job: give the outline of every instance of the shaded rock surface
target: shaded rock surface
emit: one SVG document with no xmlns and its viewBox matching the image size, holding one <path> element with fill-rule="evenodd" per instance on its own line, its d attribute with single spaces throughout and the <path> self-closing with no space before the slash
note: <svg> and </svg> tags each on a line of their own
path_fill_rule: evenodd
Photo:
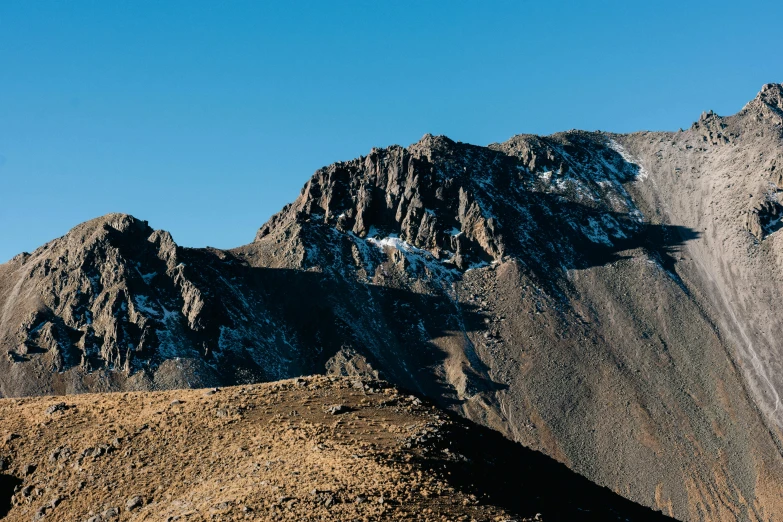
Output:
<svg viewBox="0 0 783 522">
<path fill-rule="evenodd" d="M 734 117 L 705 112 L 688 131 L 624 134 L 572 131 L 544 137 L 523 135 L 484 148 L 429 135 L 407 148 L 393 146 L 318 170 L 295 200 L 261 227 L 252 243 L 229 251 L 179 248 L 167 232 L 155 231 L 134 217 L 116 214 L 90 221 L 29 254 L 22 254 L 0 267 L 0 389 L 3 396 L 229 385 L 323 373 L 361 379 L 382 377 L 556 459 L 595 482 L 684 521 L 770 521 L 781 515 L 783 413 L 779 299 L 782 290 L 779 192 L 783 191 L 783 88 L 770 83 Z M 230 409 L 209 412 L 215 422 L 231 418 Z"/>
</svg>

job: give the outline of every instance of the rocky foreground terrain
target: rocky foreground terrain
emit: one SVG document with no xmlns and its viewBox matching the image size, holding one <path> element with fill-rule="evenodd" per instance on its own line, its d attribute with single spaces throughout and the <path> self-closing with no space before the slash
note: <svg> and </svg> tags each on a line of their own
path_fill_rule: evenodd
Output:
<svg viewBox="0 0 783 522">
<path fill-rule="evenodd" d="M 7 397 L 92 392 L 157 390 L 244 384 L 318 374 L 381 378 L 421 395 L 528 448 L 541 451 L 603 487 L 683 521 L 770 521 L 783 518 L 783 346 L 779 296 L 783 294 L 783 202 L 783 85 L 768 84 L 734 116 L 705 112 L 688 130 L 628 134 L 573 131 L 543 137 L 523 134 L 485 148 L 428 135 L 407 148 L 393 146 L 319 169 L 293 201 L 261 227 L 252 243 L 230 250 L 183 248 L 169 235 L 130 215 L 112 214 L 79 225 L 64 236 L 0 266 L 0 395 Z"/>
<path fill-rule="evenodd" d="M 102 522 L 128 520 L 490 520 L 505 521 L 668 520 L 582 478 L 554 460 L 510 442 L 494 432 L 471 424 L 382 383 L 320 377 L 221 389 L 79 395 L 63 398 L 0 399 L 3 444 L 0 448 L 0 517 L 8 521 L 50 520 Z"/>
</svg>

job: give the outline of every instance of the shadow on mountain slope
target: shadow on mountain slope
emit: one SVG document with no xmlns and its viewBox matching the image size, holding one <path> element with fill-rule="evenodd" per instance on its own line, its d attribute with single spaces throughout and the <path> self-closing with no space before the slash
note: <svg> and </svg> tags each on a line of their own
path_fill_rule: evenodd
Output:
<svg viewBox="0 0 783 522">
<path fill-rule="evenodd" d="M 15 488 L 21 484 L 23 481 L 11 475 L 6 475 L 0 474 L 0 519 L 6 516 L 12 507 L 12 496 L 13 498 Z"/>
<path fill-rule="evenodd" d="M 658 260 L 666 270 L 673 271 L 679 250 L 686 242 L 699 238 L 701 233 L 686 226 L 658 224 L 641 221 L 629 213 L 603 211 L 580 203 L 569 202 L 558 195 L 538 192 L 533 194 L 527 207 L 532 223 L 550 223 L 545 227 L 538 227 L 531 238 L 510 239 L 511 254 L 524 259 L 533 249 L 544 254 L 546 263 L 553 267 L 565 264 L 568 268 L 583 269 L 606 265 L 630 257 L 621 253 L 636 249 L 642 249 Z M 545 278 L 552 272 L 547 268 L 533 266 L 534 271 Z M 520 223 L 511 222 L 500 231 L 524 227 Z"/>
<path fill-rule="evenodd" d="M 464 493 L 471 493 L 520 516 L 533 518 L 538 513 L 545 513 L 545 521 L 562 521 L 579 520 L 604 522 L 613 520 L 632 521 L 671 521 L 676 520 L 635 503 L 579 475 L 563 464 L 541 453 L 509 440 L 494 430 L 464 422 L 455 414 L 448 412 L 452 420 L 439 442 L 439 449 L 448 451 L 434 453 L 447 456 L 439 459 L 433 456 L 419 457 L 419 465 L 425 468 L 447 474 L 452 484 Z"/>
<path fill-rule="evenodd" d="M 258 242 L 232 250 L 178 248 L 166 233 L 153 231 L 144 223 L 124 215 L 120 230 L 114 221 L 83 226 L 53 246 L 49 257 L 37 260 L 25 284 L 61 288 L 59 295 L 44 295 L 47 312 L 18 313 L 25 334 L 23 354 L 10 349 L 0 368 L 14 368 L 15 381 L 6 381 L 7 394 L 60 393 L 70 386 L 56 375 L 75 367 L 84 371 L 122 369 L 129 375 L 149 371 L 151 376 L 166 358 L 191 358 L 208 377 L 195 379 L 203 384 L 219 378 L 225 384 L 265 381 L 324 371 L 325 364 L 345 348 L 358 351 L 394 382 L 452 405 L 467 397 L 504 388 L 490 378 L 467 333 L 485 330 L 489 318 L 478 306 L 455 301 L 450 286 L 465 274 L 417 249 L 414 261 L 311 216 L 304 216 L 276 231 L 276 242 Z M 591 268 L 623 259 L 625 251 L 644 249 L 673 275 L 679 247 L 699 234 L 685 227 L 640 223 L 627 214 L 605 212 L 581 203 L 571 203 L 554 194 L 520 190 L 512 207 L 499 214 L 504 220 L 486 229 L 486 242 L 504 246 L 493 260 L 511 257 L 521 261 L 549 295 L 566 297 L 568 284 L 562 268 Z M 187 381 L 173 371 L 161 375 L 162 388 Z M 110 278 L 104 268 L 114 263 L 129 267 Z M 23 311 L 27 303 L 13 302 L 5 306 Z M 41 365 L 57 372 L 41 377 Z M 304 247 L 306 260 L 291 254 Z M 80 251 L 68 250 L 69 241 L 79 245 Z M 89 235 L 91 241 L 83 242 L 76 232 Z"/>
<path fill-rule="evenodd" d="M 355 349 L 367 358 L 393 382 L 431 397 L 441 397 L 441 405 L 453 406 L 463 401 L 457 398 L 506 388 L 490 378 L 467 333 L 486 330 L 489 316 L 476 305 L 454 301 L 448 288 L 413 290 L 422 284 L 417 275 L 403 267 L 400 280 L 380 276 L 378 261 L 374 261 L 374 283 L 360 281 L 352 271 L 364 268 L 352 252 L 358 242 L 365 241 L 351 234 L 343 234 L 319 219 L 302 218 L 301 229 L 294 233 L 309 251 L 319 253 L 307 259 L 313 266 L 307 269 L 256 267 L 253 259 L 258 243 L 232 251 L 226 255 L 236 256 L 237 275 L 263 296 L 262 301 L 293 334 L 306 355 L 296 354 L 300 373 L 321 373 L 328 361 L 344 348 Z M 585 269 L 605 265 L 630 257 L 629 251 L 643 250 L 680 283 L 674 269 L 681 246 L 698 237 L 699 233 L 686 227 L 639 222 L 628 214 L 599 211 L 584 204 L 565 202 L 555 195 L 530 192 L 529 217 L 534 223 L 555 219 L 556 225 L 543 227 L 524 237 L 511 237 L 508 231 L 524 227 L 521 222 L 510 222 L 497 228 L 508 248 L 507 254 L 522 261 L 550 295 L 563 295 L 563 283 L 568 284 L 559 267 Z M 446 362 L 455 363 L 455 356 L 466 379 L 456 391 L 454 379 L 447 383 Z M 596 241 L 584 231 L 599 222 L 605 241 Z M 363 246 L 378 256 L 385 257 L 381 250 L 372 244 Z M 452 276 L 459 281 L 462 273 L 453 269 Z M 387 262 L 400 263 L 387 256 Z"/>
<path fill-rule="evenodd" d="M 666 270 L 672 272 L 676 264 L 680 248 L 688 241 L 698 238 L 700 234 L 696 231 L 687 227 L 676 225 L 667 225 L 643 223 L 640 230 L 630 237 L 624 238 L 613 238 L 611 247 L 601 244 L 594 244 L 584 248 L 584 261 L 578 264 L 578 268 L 587 268 L 609 264 L 629 257 L 621 254 L 622 252 L 639 248 L 643 249 L 659 261 Z"/>
<path fill-rule="evenodd" d="M 453 344 L 463 353 L 467 353 L 464 369 L 468 388 L 473 392 L 503 390 L 506 385 L 494 382 L 488 377 L 487 369 L 475 354 L 471 343 L 465 333 L 483 329 L 485 316 L 476 306 L 455 302 L 445 295 L 430 294 L 354 281 L 317 272 L 284 269 L 248 268 L 250 283 L 264 294 L 264 300 L 279 320 L 295 334 L 297 344 L 303 347 L 300 354 L 306 354 L 300 362 L 300 373 L 322 373 L 328 361 L 343 349 L 355 350 L 369 360 L 374 368 L 381 370 L 386 378 L 406 388 L 418 391 L 432 397 L 440 397 L 442 406 L 463 402 L 455 396 L 453 384 L 446 381 L 440 371 L 450 354 L 446 349 Z"/>
</svg>

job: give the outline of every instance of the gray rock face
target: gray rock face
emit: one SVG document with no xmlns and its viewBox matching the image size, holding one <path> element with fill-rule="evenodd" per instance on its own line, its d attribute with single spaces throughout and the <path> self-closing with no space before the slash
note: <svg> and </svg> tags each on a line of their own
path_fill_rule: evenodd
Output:
<svg viewBox="0 0 783 522">
<path fill-rule="evenodd" d="M 279 373 L 280 360 L 264 358 L 265 369 L 253 362 L 253 350 L 259 338 L 265 339 L 265 347 L 280 357 L 282 352 L 269 346 L 282 343 L 264 314 L 264 307 L 249 308 L 248 298 L 256 305 L 263 301 L 262 297 L 236 287 L 232 266 L 240 264 L 229 254 L 220 251 L 184 249 L 177 246 L 167 232 L 151 230 L 146 223 L 130 216 L 114 214 L 79 225 L 62 238 L 53 241 L 33 252 L 0 266 L 1 299 L 0 338 L 6 352 L 0 362 L 0 393 L 7 396 L 112 389 L 141 389 L 207 385 L 222 380 L 221 372 L 228 371 L 237 380 L 275 379 Z M 238 371 L 232 362 L 234 354 L 228 346 L 242 352 L 243 363 Z M 231 323 L 230 334 L 221 328 Z M 215 359 L 224 359 L 224 364 L 215 364 Z"/>
<path fill-rule="evenodd" d="M 624 160 L 611 140 L 600 134 L 575 132 L 545 138 L 518 136 L 506 143 L 485 148 L 453 142 L 447 138 L 428 135 L 409 148 L 374 149 L 368 156 L 320 169 L 303 189 L 300 197 L 260 229 L 255 242 L 261 244 L 271 234 L 294 223 L 321 223 L 349 236 L 371 241 L 386 238 L 394 238 L 462 271 L 471 267 L 534 249 L 550 248 L 553 243 L 566 247 L 565 264 L 585 263 L 585 253 L 571 247 L 574 240 L 588 240 L 612 248 L 610 237 L 623 238 L 626 231 L 636 232 L 642 229 L 641 216 L 633 212 L 632 203 L 622 184 L 635 178 L 638 167 Z M 559 225 L 571 230 L 558 230 Z"/>
<path fill-rule="evenodd" d="M 682 520 L 768 521 L 783 511 L 779 485 L 783 482 L 781 317 L 777 310 L 782 288 L 779 192 L 783 191 L 783 87 L 772 83 L 734 117 L 705 113 L 688 131 L 619 135 L 573 131 L 545 137 L 522 135 L 484 148 L 429 135 L 408 148 L 373 149 L 368 156 L 318 170 L 295 201 L 263 225 L 252 243 L 229 251 L 179 248 L 169 235 L 127 215 L 109 215 L 78 226 L 67 235 L 0 267 L 0 394 L 6 396 L 107 390 L 213 386 L 326 372 L 386 379 L 427 396 L 530 447 L 549 454 L 594 481 Z"/>
</svg>

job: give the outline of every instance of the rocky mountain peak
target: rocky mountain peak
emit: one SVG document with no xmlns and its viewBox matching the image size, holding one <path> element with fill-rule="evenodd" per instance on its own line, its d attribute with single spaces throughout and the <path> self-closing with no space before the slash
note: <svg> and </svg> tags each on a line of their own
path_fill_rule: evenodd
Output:
<svg viewBox="0 0 783 522">
<path fill-rule="evenodd" d="M 337 163 L 319 170 L 305 186 L 297 200 L 262 227 L 257 236 L 258 242 L 276 229 L 297 221 L 317 221 L 360 238 L 397 238 L 417 248 L 426 250 L 439 259 L 452 260 L 457 267 L 466 267 L 469 261 L 490 260 L 502 255 L 502 244 L 496 233 L 495 218 L 487 213 L 478 200 L 479 185 L 486 182 L 483 177 L 492 174 L 494 164 L 504 163 L 507 170 L 509 158 L 483 148 L 457 143 L 443 136 L 426 135 L 418 142 L 407 148 L 396 146 L 372 149 L 368 155 L 351 161 Z"/>
<path fill-rule="evenodd" d="M 754 99 L 747 103 L 738 114 L 739 117 L 750 115 L 769 121 L 776 125 L 783 125 L 783 84 L 773 83 L 769 83 L 764 85 Z"/>
<path fill-rule="evenodd" d="M 593 480 L 686 521 L 768 522 L 768 513 L 779 513 L 783 462 L 780 455 L 781 398 L 780 313 L 783 206 L 781 85 L 771 84 L 734 117 L 707 112 L 688 130 L 625 134 L 571 131 L 545 136 L 519 135 L 484 148 L 429 134 L 408 147 L 374 148 L 365 156 L 323 167 L 313 174 L 295 200 L 261 227 L 253 243 L 226 251 L 177 247 L 170 235 L 130 216 L 114 213 L 76 227 L 67 234 L 0 267 L 0 396 L 233 384 L 328 372 L 363 379 L 383 378 L 423 394 L 526 445 L 549 454 Z"/>
<path fill-rule="evenodd" d="M 546 137 L 519 135 L 504 143 L 482 147 L 456 142 L 444 136 L 427 135 L 407 148 L 396 146 L 372 149 L 367 156 L 319 169 L 303 188 L 299 198 L 260 229 L 256 242 L 297 223 L 320 224 L 376 245 L 418 249 L 439 262 L 461 270 L 520 254 L 530 249 L 531 243 L 555 241 L 551 237 L 570 233 L 563 230 L 536 231 L 541 220 L 533 215 L 540 211 L 564 220 L 578 235 L 606 246 L 637 226 L 640 217 L 623 185 L 642 173 L 639 167 L 625 158 L 618 144 L 607 135 L 574 131 Z M 575 202 L 564 206 L 560 199 Z"/>
<path fill-rule="evenodd" d="M 96 239 L 99 237 L 104 237 L 107 231 L 115 231 L 126 235 L 126 237 L 140 237 L 147 238 L 153 231 L 147 221 L 141 220 L 131 215 L 120 213 L 110 213 L 105 215 L 85 222 L 71 229 L 64 237 L 74 241 L 86 241 L 90 239 Z"/>
<path fill-rule="evenodd" d="M 1 341 L 10 348 L 7 355 L 10 363 L 31 362 L 49 371 L 63 372 L 75 368 L 90 371 L 103 368 L 123 371 L 127 374 L 140 369 L 144 361 L 158 360 L 176 335 L 172 332 L 198 330 L 200 310 L 205 306 L 201 293 L 183 272 L 184 264 L 179 261 L 180 250 L 168 232 L 153 230 L 147 222 L 126 214 L 107 214 L 78 225 L 63 236 L 48 243 L 31 253 L 0 266 L 0 282 L 7 283 L 12 289 L 6 296 L 7 304 L 0 320 L 3 325 L 18 323 L 16 330 L 5 330 Z M 190 342 L 180 338 L 177 344 L 187 352 Z M 23 285 L 23 281 L 36 281 L 35 287 Z"/>
<path fill-rule="evenodd" d="M 774 83 L 764 84 L 756 99 L 759 99 L 772 107 L 783 110 L 783 84 Z"/>
</svg>

